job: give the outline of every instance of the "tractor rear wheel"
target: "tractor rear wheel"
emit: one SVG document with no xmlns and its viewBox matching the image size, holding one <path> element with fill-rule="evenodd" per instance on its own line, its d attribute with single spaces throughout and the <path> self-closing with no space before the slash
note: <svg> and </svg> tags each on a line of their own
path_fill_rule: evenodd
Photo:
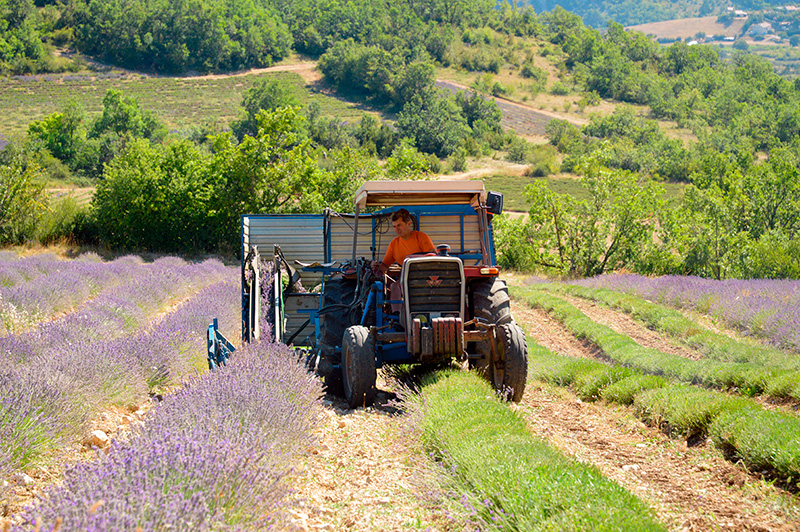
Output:
<svg viewBox="0 0 800 532">
<path fill-rule="evenodd" d="M 355 409 L 359 406 L 368 406 L 373 403 L 376 395 L 376 386 L 377 372 L 375 362 L 375 352 L 374 343 L 368 327 L 357 325 L 346 328 L 344 334 L 342 348 L 342 368 L 345 397 L 350 407 Z"/>
<path fill-rule="evenodd" d="M 350 324 L 348 307 L 353 301 L 355 290 L 355 282 L 351 280 L 342 278 L 333 278 L 326 281 L 325 285 L 323 307 L 326 308 L 331 307 L 330 311 L 321 314 L 320 347 L 323 359 L 320 364 L 318 371 L 323 380 L 327 392 L 339 396 L 343 395 L 342 371 L 337 351 L 342 345 L 342 339 L 344 331 Z"/>
<path fill-rule="evenodd" d="M 476 280 L 471 284 L 472 298 L 472 306 L 473 318 L 480 318 L 489 323 L 493 323 L 497 325 L 513 322 L 511 311 L 510 299 L 506 282 L 497 278 L 489 278 Z"/>
</svg>

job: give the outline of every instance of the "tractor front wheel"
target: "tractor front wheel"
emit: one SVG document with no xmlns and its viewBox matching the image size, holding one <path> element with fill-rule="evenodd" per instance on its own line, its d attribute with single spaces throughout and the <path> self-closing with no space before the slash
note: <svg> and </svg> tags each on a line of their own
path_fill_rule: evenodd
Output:
<svg viewBox="0 0 800 532">
<path fill-rule="evenodd" d="M 368 406 L 373 403 L 376 395 L 376 383 L 377 375 L 374 343 L 368 327 L 355 325 L 347 328 L 344 333 L 342 347 L 342 368 L 345 397 L 350 407 L 355 409 L 359 406 Z"/>
<path fill-rule="evenodd" d="M 485 375 L 495 389 L 505 395 L 508 400 L 518 402 L 522 399 L 527 379 L 528 363 L 527 345 L 525 341 L 524 333 L 520 327 L 513 323 L 506 323 L 496 327 L 496 347 L 499 360 L 504 360 L 504 364 L 500 366 L 494 361 L 488 360 L 483 367 Z M 491 353 L 486 353 L 486 358 L 491 359 Z"/>
</svg>

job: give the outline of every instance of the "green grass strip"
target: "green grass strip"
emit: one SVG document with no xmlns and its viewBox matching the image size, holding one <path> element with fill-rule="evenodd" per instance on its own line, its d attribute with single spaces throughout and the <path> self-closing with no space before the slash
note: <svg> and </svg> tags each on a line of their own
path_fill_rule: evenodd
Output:
<svg viewBox="0 0 800 532">
<path fill-rule="evenodd" d="M 566 457 L 530 434 L 520 416 L 499 400 L 486 382 L 470 372 L 440 372 L 422 387 L 421 402 L 424 414 L 423 436 L 426 447 L 440 458 L 452 471 L 459 485 L 475 501 L 474 510 L 487 529 L 523 531 L 639 531 L 665 530 L 645 504 L 616 483 L 606 478 L 595 468 Z"/>
<path fill-rule="evenodd" d="M 730 389 L 749 395 L 771 392 L 775 397 L 790 397 L 800 400 L 800 394 L 796 394 L 792 384 L 796 375 L 792 372 L 764 367 L 753 363 L 737 363 L 705 359 L 696 361 L 642 346 L 630 338 L 592 320 L 571 304 L 538 288 L 512 289 L 512 294 L 533 306 L 543 309 L 560 321 L 577 337 L 587 339 L 599 346 L 605 355 L 615 362 L 654 375 L 661 375 L 694 384 L 701 384 L 712 388 Z"/>
<path fill-rule="evenodd" d="M 602 362 L 559 355 L 538 344 L 528 336 L 530 377 L 556 385 L 571 388 L 581 397 L 590 400 L 598 396 L 610 402 L 633 405 L 637 415 L 647 423 L 672 433 L 686 436 L 709 435 L 716 445 L 734 458 L 739 458 L 749 467 L 769 474 L 800 490 L 800 418 L 789 413 L 764 410 L 759 404 L 751 399 L 672 382 L 662 377 L 634 372 L 627 376 L 613 372 L 612 367 Z M 585 382 L 600 383 L 599 375 L 605 375 L 606 383 L 596 388 L 587 388 Z"/>
<path fill-rule="evenodd" d="M 772 347 L 742 343 L 724 335 L 705 329 L 676 310 L 657 303 L 647 301 L 637 296 L 618 292 L 603 288 L 592 288 L 554 283 L 545 286 L 547 290 L 563 293 L 599 302 L 626 313 L 643 322 L 648 326 L 671 336 L 698 350 L 707 357 L 723 361 L 744 363 L 748 362 L 773 368 L 800 372 L 800 357 Z"/>
</svg>

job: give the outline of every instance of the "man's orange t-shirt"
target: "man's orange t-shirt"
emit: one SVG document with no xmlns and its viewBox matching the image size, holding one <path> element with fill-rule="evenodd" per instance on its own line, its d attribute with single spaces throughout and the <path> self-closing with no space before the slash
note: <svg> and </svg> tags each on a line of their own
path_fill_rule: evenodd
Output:
<svg viewBox="0 0 800 532">
<path fill-rule="evenodd" d="M 420 253 L 427 253 L 434 250 L 434 246 L 430 237 L 421 231 L 413 230 L 408 240 L 403 240 L 400 236 L 396 237 L 390 242 L 383 261 L 383 265 L 390 266 L 394 263 L 402 264 L 404 259 L 411 254 Z"/>
</svg>

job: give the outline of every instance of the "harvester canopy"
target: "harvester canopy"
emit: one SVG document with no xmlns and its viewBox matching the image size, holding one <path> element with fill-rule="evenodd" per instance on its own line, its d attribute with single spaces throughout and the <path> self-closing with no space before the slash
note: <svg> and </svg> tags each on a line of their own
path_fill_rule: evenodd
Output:
<svg viewBox="0 0 800 532">
<path fill-rule="evenodd" d="M 358 211 L 367 206 L 426 205 L 471 205 L 476 208 L 480 203 L 485 203 L 487 194 L 482 181 L 443 181 L 367 181 L 355 192 L 354 203 Z"/>
</svg>

